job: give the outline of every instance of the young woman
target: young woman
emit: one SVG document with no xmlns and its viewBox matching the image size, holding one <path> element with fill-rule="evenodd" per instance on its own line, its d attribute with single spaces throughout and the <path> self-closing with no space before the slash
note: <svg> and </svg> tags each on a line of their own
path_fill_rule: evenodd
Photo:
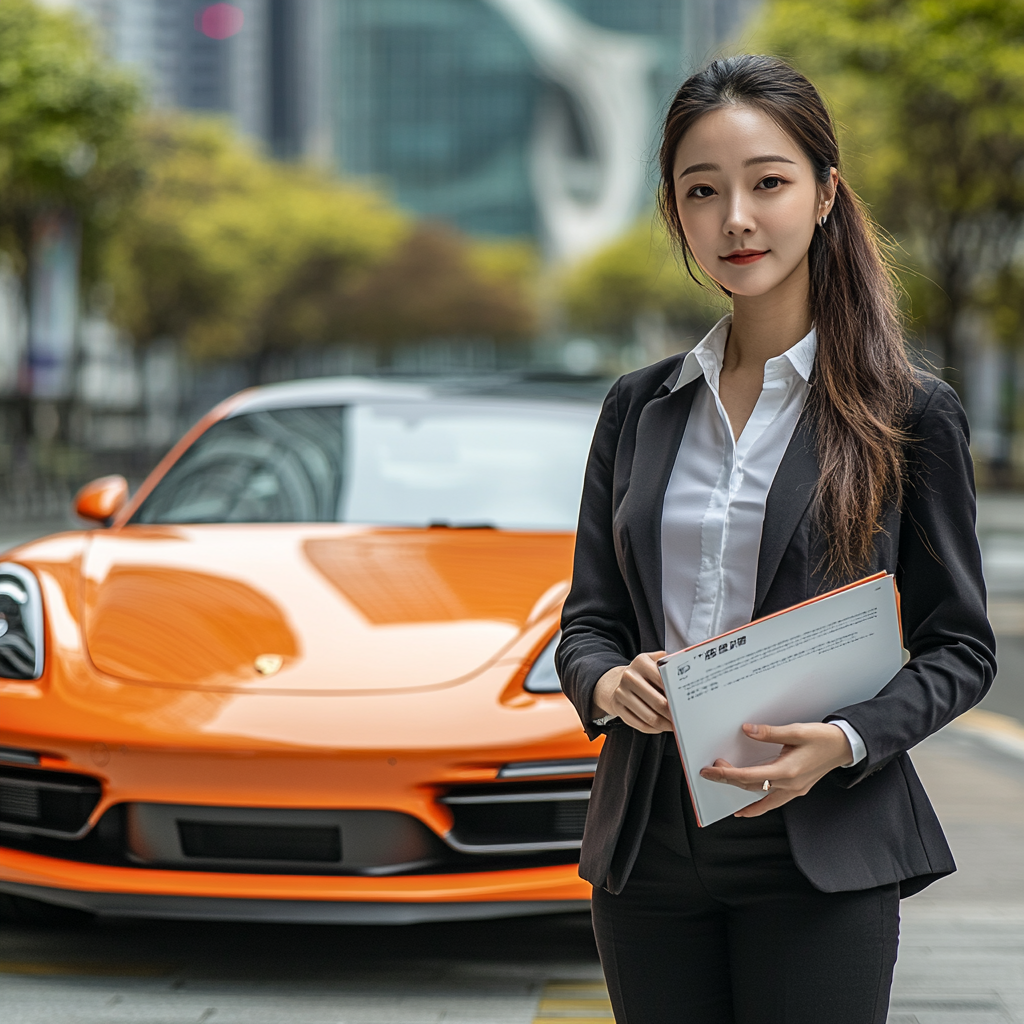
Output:
<svg viewBox="0 0 1024 1024">
<path fill-rule="evenodd" d="M 593 789 L 580 873 L 595 885 L 592 915 L 617 1024 L 883 1024 L 898 942 L 899 900 L 956 869 L 938 822 L 906 751 L 981 700 L 996 669 L 975 528 L 975 499 L 965 417 L 952 388 L 911 366 L 906 357 L 889 275 L 860 202 L 843 179 L 833 124 L 812 83 L 778 59 L 746 55 L 714 62 L 682 85 L 667 115 L 661 152 L 661 210 L 685 256 L 732 298 L 733 309 L 694 350 L 626 375 L 611 388 L 596 428 L 582 500 L 572 590 L 566 602 L 557 659 L 560 677 L 590 736 L 606 735 Z M 750 737 L 784 746 L 777 759 L 754 768 L 709 765 L 704 778 L 768 794 L 733 817 L 699 829 L 693 816 L 656 664 L 659 657 L 879 570 L 895 572 L 901 593 L 904 640 L 912 659 L 877 696 L 818 722 L 743 726 Z"/>
</svg>

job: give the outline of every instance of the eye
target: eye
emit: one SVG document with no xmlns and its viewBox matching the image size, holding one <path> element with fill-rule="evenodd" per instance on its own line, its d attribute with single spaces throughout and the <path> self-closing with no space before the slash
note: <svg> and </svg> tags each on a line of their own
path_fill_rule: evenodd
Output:
<svg viewBox="0 0 1024 1024">
<path fill-rule="evenodd" d="M 760 181 L 758 187 L 767 190 L 773 190 L 778 188 L 785 182 L 782 178 L 775 176 L 768 176 Z"/>
<path fill-rule="evenodd" d="M 714 194 L 714 190 L 711 186 L 703 185 L 699 185 L 692 188 L 686 195 L 697 198 L 705 198 Z"/>
</svg>

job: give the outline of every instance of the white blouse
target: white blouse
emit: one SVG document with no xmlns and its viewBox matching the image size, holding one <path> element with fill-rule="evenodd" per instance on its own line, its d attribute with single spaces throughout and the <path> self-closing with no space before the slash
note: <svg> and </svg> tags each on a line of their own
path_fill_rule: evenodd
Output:
<svg viewBox="0 0 1024 1024">
<path fill-rule="evenodd" d="M 735 438 L 719 394 L 719 377 L 732 317 L 724 317 L 685 358 L 674 391 L 703 375 L 707 385 L 696 393 L 665 494 L 662 521 L 662 579 L 666 650 L 673 652 L 750 622 L 753 612 L 759 552 L 767 497 L 808 396 L 817 342 L 814 330 L 781 355 L 766 361 L 762 391 L 739 439 Z M 854 764 L 867 755 L 863 740 L 849 722 L 835 721 L 850 739 Z"/>
</svg>

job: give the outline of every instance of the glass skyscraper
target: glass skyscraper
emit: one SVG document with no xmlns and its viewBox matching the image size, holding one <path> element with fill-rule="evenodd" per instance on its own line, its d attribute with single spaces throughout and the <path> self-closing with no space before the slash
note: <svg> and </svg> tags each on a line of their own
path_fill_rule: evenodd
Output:
<svg viewBox="0 0 1024 1024">
<path fill-rule="evenodd" d="M 402 204 L 424 214 L 452 221 L 469 231 L 500 234 L 534 234 L 535 214 L 527 167 L 529 138 L 540 85 L 529 50 L 503 17 L 481 0 L 338 0 L 335 67 L 334 152 L 338 166 L 348 173 L 378 178 Z"/>
<path fill-rule="evenodd" d="M 750 0 L 333 0 L 328 32 L 334 78 L 331 129 L 335 164 L 347 173 L 379 179 L 406 206 L 422 214 L 451 221 L 473 233 L 537 236 L 555 259 L 582 255 L 620 232 L 651 197 L 650 167 L 659 114 L 686 71 L 712 48 L 752 4 Z"/>
</svg>

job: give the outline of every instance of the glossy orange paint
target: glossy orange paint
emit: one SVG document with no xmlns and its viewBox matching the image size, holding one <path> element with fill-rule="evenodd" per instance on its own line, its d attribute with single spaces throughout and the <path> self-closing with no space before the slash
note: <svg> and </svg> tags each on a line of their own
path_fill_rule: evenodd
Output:
<svg viewBox="0 0 1024 1024">
<path fill-rule="evenodd" d="M 413 815 L 442 837 L 452 825 L 451 811 L 437 798 L 451 785 L 491 780 L 506 762 L 593 758 L 597 753 L 562 694 L 529 694 L 521 687 L 527 668 L 555 631 L 571 568 L 571 533 L 375 528 L 336 524 L 137 526 L 126 523 L 141 494 L 106 529 L 56 535 L 4 555 L 35 572 L 44 597 L 47 657 L 43 678 L 32 682 L 0 680 L 0 745 L 40 751 L 43 766 L 87 773 L 102 780 L 103 796 L 91 817 L 93 824 L 114 804 L 135 801 L 246 807 L 391 809 Z M 574 865 L 452 874 L 378 877 L 237 874 L 108 867 L 0 848 L 0 880 L 67 889 L 292 899 L 389 901 L 562 900 L 590 897 Z M 142 489 L 146 493 L 200 429 L 231 407 L 229 402 L 186 437 Z"/>
<path fill-rule="evenodd" d="M 243 899 L 334 900 L 369 902 L 469 902 L 535 900 L 555 901 L 589 899 L 591 887 L 580 880 L 574 865 L 537 868 L 526 871 L 497 871 L 481 874 L 423 875 L 382 878 L 331 876 L 252 875 L 129 869 L 62 861 L 18 851 L 0 849 L 0 876 L 22 884 L 77 891 L 188 896 L 225 897 Z"/>
<path fill-rule="evenodd" d="M 115 515 L 127 503 L 129 492 L 127 480 L 118 474 L 97 479 L 84 486 L 77 494 L 74 501 L 74 512 L 83 519 L 105 522 Z"/>
<path fill-rule="evenodd" d="M 544 595 L 565 582 L 571 570 L 571 535 L 493 531 L 392 530 L 322 524 L 260 526 L 129 527 L 92 536 L 83 561 L 83 614 L 87 652 L 97 669 L 116 678 L 148 684 L 268 692 L 382 692 L 454 685 L 495 659 L 533 621 L 558 609 Z M 264 652 L 282 655 L 284 667 L 269 680 L 256 671 L 254 660 Z"/>
</svg>

